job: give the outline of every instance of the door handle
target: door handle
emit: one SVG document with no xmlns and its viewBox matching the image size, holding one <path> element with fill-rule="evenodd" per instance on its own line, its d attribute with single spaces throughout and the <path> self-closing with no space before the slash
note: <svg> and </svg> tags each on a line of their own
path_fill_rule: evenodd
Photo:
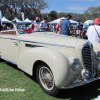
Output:
<svg viewBox="0 0 100 100">
<path fill-rule="evenodd" d="M 18 43 L 16 42 L 12 42 L 17 46 L 18 46 Z"/>
</svg>

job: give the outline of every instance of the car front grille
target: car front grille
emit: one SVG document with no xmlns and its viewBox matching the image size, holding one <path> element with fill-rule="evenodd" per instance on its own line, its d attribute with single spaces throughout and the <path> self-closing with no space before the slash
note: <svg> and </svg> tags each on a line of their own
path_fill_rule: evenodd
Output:
<svg viewBox="0 0 100 100">
<path fill-rule="evenodd" d="M 93 57 L 94 59 L 93 54 L 93 47 L 92 49 L 90 45 L 86 45 L 82 47 L 82 54 L 83 64 L 86 70 L 87 68 L 88 72 L 89 70 L 90 76 L 94 76 L 95 71 L 94 68 L 94 62 L 92 61 L 94 61 Z"/>
</svg>

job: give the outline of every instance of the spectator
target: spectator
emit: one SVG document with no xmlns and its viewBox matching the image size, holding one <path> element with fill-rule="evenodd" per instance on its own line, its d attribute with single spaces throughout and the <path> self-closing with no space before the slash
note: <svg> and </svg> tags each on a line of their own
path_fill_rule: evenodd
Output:
<svg viewBox="0 0 100 100">
<path fill-rule="evenodd" d="M 53 32 L 55 32 L 55 24 L 53 24 L 52 27 L 53 28 Z"/>
<path fill-rule="evenodd" d="M 88 29 L 91 24 L 90 24 L 86 26 L 86 30 L 88 30 Z"/>
<path fill-rule="evenodd" d="M 34 31 L 40 31 L 40 18 L 38 17 L 37 16 L 34 22 L 35 28 L 34 26 Z"/>
<path fill-rule="evenodd" d="M 34 22 L 40 22 L 40 18 L 38 17 L 36 17 Z"/>
<path fill-rule="evenodd" d="M 7 26 L 7 30 L 10 30 L 10 26 Z"/>
<path fill-rule="evenodd" d="M 65 17 L 67 18 L 63 20 L 60 24 L 60 32 L 59 33 L 63 35 L 70 35 L 71 28 L 70 23 L 70 21 L 69 20 L 73 17 L 69 14 Z"/>
<path fill-rule="evenodd" d="M 59 33 L 60 31 L 60 24 L 63 19 L 60 19 L 60 22 L 57 23 L 56 28 L 56 33 Z"/>
<path fill-rule="evenodd" d="M 3 27 L 3 31 L 7 29 L 6 25 L 4 23 Z"/>
<path fill-rule="evenodd" d="M 2 29 L 2 25 L 0 23 L 0 32 Z"/>
<path fill-rule="evenodd" d="M 48 18 L 46 16 L 44 19 L 40 24 L 40 31 L 44 31 L 48 29 L 48 25 L 47 24 Z"/>
<path fill-rule="evenodd" d="M 81 39 L 83 37 L 83 33 L 82 30 L 83 32 L 83 27 L 82 22 L 79 22 L 79 24 L 77 28 L 79 36 Z"/>
<path fill-rule="evenodd" d="M 94 41 L 100 43 L 100 18 L 96 18 L 92 24 L 91 23 L 91 27 L 90 25 L 87 31 L 88 40 L 90 41 Z"/>
</svg>

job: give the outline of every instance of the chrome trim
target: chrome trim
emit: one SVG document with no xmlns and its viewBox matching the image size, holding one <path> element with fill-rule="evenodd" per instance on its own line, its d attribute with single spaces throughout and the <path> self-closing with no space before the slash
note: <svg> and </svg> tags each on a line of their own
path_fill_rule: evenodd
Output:
<svg viewBox="0 0 100 100">
<path fill-rule="evenodd" d="M 0 57 L 2 59 L 13 64 L 17 65 L 17 63 L 13 62 L 2 57 Z"/>
<path fill-rule="evenodd" d="M 80 61 L 76 58 L 74 60 L 73 58 L 72 65 L 73 65 L 75 61 L 78 61 L 76 60 Z"/>
<path fill-rule="evenodd" d="M 73 65 L 77 60 L 79 63 L 80 64 L 79 60 L 76 58 L 74 59 L 73 59 L 72 63 L 72 67 L 71 68 L 75 71 L 77 70 L 73 68 Z M 77 67 L 77 69 L 78 69 L 78 68 Z"/>
<path fill-rule="evenodd" d="M 75 48 L 75 46 L 71 46 L 63 45 L 55 44 L 42 42 L 33 41 L 25 40 L 18 39 L 10 38 L 0 37 L 1 38 L 14 40 L 26 42 L 36 43 L 49 45 L 56 46 L 64 47 L 71 48 Z"/>
<path fill-rule="evenodd" d="M 100 59 L 97 58 L 97 55 L 100 54 L 100 51 L 97 51 L 96 56 L 96 60 L 99 61 L 100 61 Z"/>
<path fill-rule="evenodd" d="M 77 83 L 73 85 L 71 85 L 67 87 L 62 86 L 62 89 L 68 89 L 72 88 L 86 84 L 94 81 L 100 79 L 100 77 L 96 77 L 98 78 L 94 78 L 87 80 L 82 81 L 84 82 Z"/>
<path fill-rule="evenodd" d="M 95 68 L 93 61 L 93 47 L 92 43 L 88 42 L 84 44 L 81 48 L 81 56 L 83 68 L 85 68 L 84 61 L 83 60 L 82 51 L 83 47 L 87 46 L 86 45 L 90 46 L 91 51 L 91 55 L 92 67 L 91 65 L 92 69 L 92 75 L 94 78 Z"/>
</svg>

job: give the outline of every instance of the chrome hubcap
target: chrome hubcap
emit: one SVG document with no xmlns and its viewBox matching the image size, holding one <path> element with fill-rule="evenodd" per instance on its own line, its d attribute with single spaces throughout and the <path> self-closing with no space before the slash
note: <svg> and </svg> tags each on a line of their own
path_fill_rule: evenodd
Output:
<svg viewBox="0 0 100 100">
<path fill-rule="evenodd" d="M 40 81 L 44 87 L 44 88 L 48 90 L 52 90 L 54 86 L 54 78 L 50 70 L 46 67 L 41 67 L 39 71 L 39 75 Z"/>
</svg>

